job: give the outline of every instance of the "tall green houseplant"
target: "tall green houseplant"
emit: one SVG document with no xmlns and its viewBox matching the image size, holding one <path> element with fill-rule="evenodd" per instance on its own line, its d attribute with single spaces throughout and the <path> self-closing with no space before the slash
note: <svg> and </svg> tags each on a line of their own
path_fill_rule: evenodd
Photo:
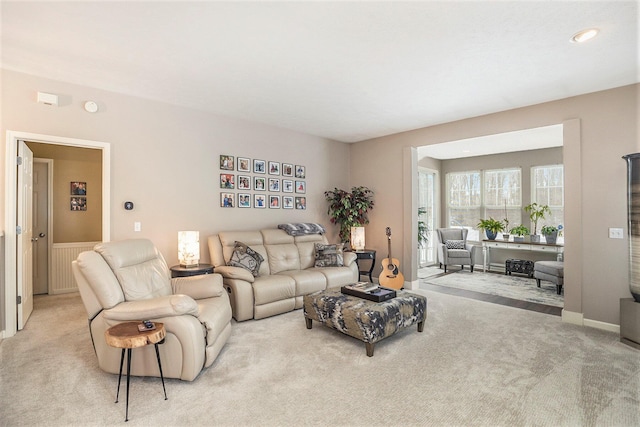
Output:
<svg viewBox="0 0 640 427">
<path fill-rule="evenodd" d="M 336 188 L 330 191 L 325 191 L 324 195 L 329 204 L 327 213 L 330 217 L 331 224 L 338 224 L 340 228 L 339 235 L 342 242 L 349 242 L 350 238 L 350 231 L 352 226 L 362 226 L 369 223 L 368 212 L 373 209 L 374 204 L 373 197 L 373 191 L 363 186 L 352 187 L 350 192 Z"/>
</svg>

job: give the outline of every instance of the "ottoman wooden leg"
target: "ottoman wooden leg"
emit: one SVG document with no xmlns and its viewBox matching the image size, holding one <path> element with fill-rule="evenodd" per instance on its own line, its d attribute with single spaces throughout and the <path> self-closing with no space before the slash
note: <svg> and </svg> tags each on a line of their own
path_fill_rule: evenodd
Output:
<svg viewBox="0 0 640 427">
<path fill-rule="evenodd" d="M 306 327 L 308 329 L 312 329 L 312 319 L 311 319 L 307 317 L 305 317 Z"/>
<path fill-rule="evenodd" d="M 418 332 L 423 332 L 424 326 L 424 321 L 422 321 L 417 324 L 417 328 Z"/>
<path fill-rule="evenodd" d="M 373 357 L 374 353 L 374 343 L 365 343 L 366 349 L 366 353 L 368 357 Z"/>
</svg>

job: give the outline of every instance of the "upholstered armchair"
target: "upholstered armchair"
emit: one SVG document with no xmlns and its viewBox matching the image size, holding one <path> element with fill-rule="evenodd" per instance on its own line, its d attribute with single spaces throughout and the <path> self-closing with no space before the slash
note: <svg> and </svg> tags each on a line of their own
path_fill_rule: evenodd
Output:
<svg viewBox="0 0 640 427">
<path fill-rule="evenodd" d="M 463 270 L 465 265 L 470 265 L 471 272 L 473 273 L 476 247 L 467 242 L 468 230 L 463 228 L 441 228 L 436 230 L 438 238 L 438 260 L 440 267 L 444 266 L 445 274 L 449 265 L 461 265 Z"/>
<path fill-rule="evenodd" d="M 72 264 L 73 273 L 78 285 L 81 297 L 88 314 L 90 333 L 100 369 L 110 373 L 119 373 L 121 350 L 107 345 L 104 336 L 105 330 L 121 322 L 148 320 L 164 323 L 166 331 L 165 343 L 159 345 L 164 377 L 175 378 L 190 381 L 196 378 L 202 369 L 211 365 L 223 347 L 231 333 L 231 306 L 219 274 L 171 278 L 165 260 L 151 241 L 142 239 L 97 244 L 93 251 L 82 252 Z M 147 346 L 133 350 L 130 374 L 138 376 L 160 376 L 154 346 Z"/>
</svg>

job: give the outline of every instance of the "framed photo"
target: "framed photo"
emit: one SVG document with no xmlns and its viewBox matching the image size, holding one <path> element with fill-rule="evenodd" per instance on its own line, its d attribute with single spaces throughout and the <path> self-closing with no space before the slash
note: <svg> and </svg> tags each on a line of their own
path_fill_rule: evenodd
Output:
<svg viewBox="0 0 640 427">
<path fill-rule="evenodd" d="M 301 210 L 306 210 L 306 197 L 295 197 L 295 208 Z"/>
<path fill-rule="evenodd" d="M 71 197 L 70 202 L 70 210 L 73 211 L 85 211 L 87 210 L 86 197 Z"/>
<path fill-rule="evenodd" d="M 86 195 L 86 182 L 79 182 L 73 181 L 71 182 L 70 183 L 70 194 L 73 195 L 78 195 L 82 196 Z"/>
<path fill-rule="evenodd" d="M 275 192 L 279 192 L 280 190 L 280 180 L 277 178 L 269 178 L 269 191 Z"/>
<path fill-rule="evenodd" d="M 229 189 L 234 189 L 235 187 L 235 178 L 234 174 L 220 174 L 220 188 Z"/>
<path fill-rule="evenodd" d="M 251 194 L 245 193 L 239 193 L 238 196 L 238 207 L 241 208 L 250 208 L 251 206 Z"/>
<path fill-rule="evenodd" d="M 293 209 L 294 207 L 294 197 L 292 196 L 283 196 L 282 199 L 282 208 L 285 209 Z"/>
<path fill-rule="evenodd" d="M 280 175 L 280 163 L 278 162 L 269 161 L 269 174 L 272 175 Z"/>
<path fill-rule="evenodd" d="M 272 209 L 279 209 L 280 207 L 281 196 L 277 195 L 270 195 L 269 198 L 269 208 Z"/>
<path fill-rule="evenodd" d="M 293 188 L 294 183 L 293 180 L 287 180 L 283 179 L 282 182 L 282 192 L 291 193 L 295 192 L 294 191 L 294 186 Z"/>
<path fill-rule="evenodd" d="M 295 192 L 298 193 L 302 193 L 302 194 L 306 193 L 306 182 L 304 181 L 295 181 Z"/>
<path fill-rule="evenodd" d="M 282 175 L 292 177 L 293 175 L 293 165 L 291 164 L 286 163 L 282 163 Z"/>
<path fill-rule="evenodd" d="M 251 188 L 251 177 L 247 175 L 238 175 L 238 179 L 237 188 L 240 190 L 250 190 Z"/>
<path fill-rule="evenodd" d="M 300 165 L 296 165 L 295 168 L 295 177 L 298 178 L 306 178 L 306 170 L 305 166 Z"/>
<path fill-rule="evenodd" d="M 220 155 L 220 169 L 223 170 L 229 170 L 233 171 L 235 169 L 234 164 L 234 156 L 226 155 Z"/>
<path fill-rule="evenodd" d="M 254 159 L 253 163 L 253 167 L 254 173 L 266 174 L 266 164 L 264 160 L 262 160 Z"/>
<path fill-rule="evenodd" d="M 266 196 L 261 194 L 255 194 L 254 197 L 254 207 L 257 208 L 265 208 L 266 206 Z"/>
<path fill-rule="evenodd" d="M 251 162 L 249 158 L 239 157 L 237 159 L 238 164 L 237 165 L 237 171 L 242 172 L 251 172 Z"/>
<path fill-rule="evenodd" d="M 254 190 L 261 191 L 265 191 L 266 189 L 266 179 L 263 177 L 254 177 Z"/>
<path fill-rule="evenodd" d="M 235 204 L 234 201 L 234 193 L 229 193 L 221 192 L 220 195 L 221 196 L 220 205 L 222 207 L 229 208 L 233 208 Z"/>
</svg>

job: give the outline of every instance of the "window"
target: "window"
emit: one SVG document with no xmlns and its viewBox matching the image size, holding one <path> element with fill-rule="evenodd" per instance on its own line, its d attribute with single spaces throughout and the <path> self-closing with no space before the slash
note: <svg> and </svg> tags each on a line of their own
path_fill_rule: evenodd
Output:
<svg viewBox="0 0 640 427">
<path fill-rule="evenodd" d="M 480 219 L 481 211 L 481 176 L 480 171 L 470 171 L 466 172 L 447 173 L 447 193 L 448 227 L 463 227 L 469 229 L 468 240 L 479 240 L 479 234 L 475 227 Z"/>
<path fill-rule="evenodd" d="M 551 215 L 546 215 L 544 219 L 539 222 L 538 229 L 545 225 L 551 225 L 556 226 L 564 224 L 564 170 L 563 165 L 550 165 L 548 166 L 538 166 L 531 169 L 532 179 L 531 177 L 532 187 L 531 201 L 541 205 L 548 205 L 551 211 Z"/>
<path fill-rule="evenodd" d="M 518 225 L 522 222 L 522 201 L 521 172 L 521 168 L 509 168 L 511 169 L 490 170 L 484 171 L 484 214 L 482 218 L 492 218 L 500 220 L 508 219 L 509 225 L 508 229 Z"/>
</svg>

